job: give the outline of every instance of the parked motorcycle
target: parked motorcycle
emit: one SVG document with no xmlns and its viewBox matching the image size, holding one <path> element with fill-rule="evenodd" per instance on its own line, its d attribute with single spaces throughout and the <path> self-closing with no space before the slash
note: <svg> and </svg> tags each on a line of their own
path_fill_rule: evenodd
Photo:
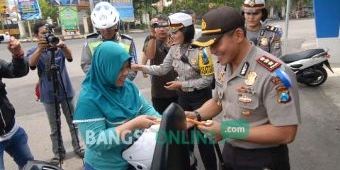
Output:
<svg viewBox="0 0 340 170">
<path fill-rule="evenodd" d="M 334 73 L 327 59 L 331 57 L 328 53 L 328 49 L 309 49 L 304 51 L 283 55 L 280 59 L 283 61 L 295 72 L 297 79 L 298 82 L 301 83 L 314 87 L 320 86 L 322 84 L 326 81 L 328 76 L 327 72 L 323 66 L 324 65 L 333 73 Z"/>
</svg>

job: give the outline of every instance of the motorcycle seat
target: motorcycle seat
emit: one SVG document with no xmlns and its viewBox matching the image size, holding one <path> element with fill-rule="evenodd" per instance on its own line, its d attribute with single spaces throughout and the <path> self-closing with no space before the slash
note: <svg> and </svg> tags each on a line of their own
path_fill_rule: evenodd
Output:
<svg viewBox="0 0 340 170">
<path fill-rule="evenodd" d="M 303 59 L 311 58 L 312 57 L 317 54 L 319 54 L 323 52 L 325 52 L 325 50 L 323 49 L 310 49 L 303 51 L 284 55 L 281 58 L 281 60 L 285 62 L 285 63 L 289 63 Z"/>
</svg>

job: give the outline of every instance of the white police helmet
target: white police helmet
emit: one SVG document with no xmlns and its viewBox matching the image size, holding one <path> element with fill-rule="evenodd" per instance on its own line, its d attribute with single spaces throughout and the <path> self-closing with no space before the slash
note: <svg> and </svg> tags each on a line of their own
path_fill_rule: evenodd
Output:
<svg viewBox="0 0 340 170">
<path fill-rule="evenodd" d="M 157 125 L 153 125 L 149 128 L 144 130 L 143 134 L 128 148 L 122 152 L 122 157 L 131 165 L 136 169 L 141 170 L 149 170 L 151 167 L 154 152 L 156 144 L 157 133 L 159 129 L 160 125 L 156 124 Z"/>
<path fill-rule="evenodd" d="M 97 3 L 92 11 L 91 16 L 92 25 L 96 28 L 99 29 L 104 29 L 109 28 L 113 26 L 118 25 L 119 19 L 119 14 L 115 7 L 114 7 L 108 2 L 103 2 L 105 1 Z"/>
<path fill-rule="evenodd" d="M 261 9 L 265 8 L 265 1 L 263 0 L 245 0 L 243 6 L 244 9 Z"/>
</svg>

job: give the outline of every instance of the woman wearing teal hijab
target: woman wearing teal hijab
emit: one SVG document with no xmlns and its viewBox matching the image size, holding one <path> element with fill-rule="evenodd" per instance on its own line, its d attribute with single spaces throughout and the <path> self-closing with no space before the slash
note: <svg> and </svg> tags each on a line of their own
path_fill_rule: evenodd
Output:
<svg viewBox="0 0 340 170">
<path fill-rule="evenodd" d="M 126 78 L 130 69 L 130 63 L 131 57 L 120 45 L 114 42 L 109 41 L 103 43 L 95 49 L 91 67 L 82 85 L 74 116 L 74 121 L 78 126 L 81 135 L 84 140 L 87 147 L 85 151 L 85 170 L 97 169 L 98 170 L 124 170 L 128 169 L 129 165 L 121 156 L 122 151 L 131 143 L 132 133 L 127 133 L 140 129 L 149 128 L 152 124 L 156 123 L 156 117 L 161 117 L 154 109 L 140 94 L 136 86 L 130 80 Z"/>
</svg>

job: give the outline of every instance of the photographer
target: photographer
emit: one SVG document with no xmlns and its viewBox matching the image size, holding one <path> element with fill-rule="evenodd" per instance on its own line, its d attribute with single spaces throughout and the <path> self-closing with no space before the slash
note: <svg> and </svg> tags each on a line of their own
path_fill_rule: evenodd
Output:
<svg viewBox="0 0 340 170">
<path fill-rule="evenodd" d="M 30 69 L 38 68 L 38 72 L 40 89 L 40 101 L 42 102 L 46 112 L 51 130 L 52 149 L 54 156 L 50 162 L 56 164 L 59 162 L 59 157 L 63 160 L 66 153 L 62 140 L 61 143 L 62 152 L 59 156 L 58 148 L 58 129 L 56 117 L 56 109 L 55 107 L 56 103 L 61 106 L 62 109 L 71 133 L 72 140 L 72 144 L 74 151 L 79 157 L 83 157 L 84 153 L 77 140 L 77 131 L 72 122 L 72 116 L 74 112 L 74 106 L 73 102 L 74 92 L 65 63 L 66 59 L 72 62 L 72 55 L 70 49 L 60 40 L 57 42 L 50 27 L 46 28 L 46 23 L 42 22 L 37 22 L 34 26 L 34 33 L 38 40 L 38 46 L 29 50 L 27 55 L 29 58 Z M 57 101 L 55 100 L 53 82 L 51 79 L 53 72 L 51 70 L 51 65 L 53 59 L 58 69 L 57 84 L 59 86 L 59 90 L 57 94 Z M 55 55 L 52 55 L 52 50 L 54 51 Z"/>
<path fill-rule="evenodd" d="M 23 167 L 29 160 L 33 160 L 33 157 L 27 143 L 28 138 L 25 130 L 18 125 L 15 120 L 15 109 L 9 101 L 6 95 L 5 85 L 2 81 L 2 78 L 16 78 L 21 77 L 27 75 L 29 71 L 28 66 L 28 62 L 24 58 L 24 52 L 21 47 L 20 42 L 13 37 L 11 37 L 8 45 L 8 49 L 12 54 L 13 60 L 9 63 L 1 59 L 0 60 L 0 119 L 1 117 L 0 126 L 0 169 L 3 170 L 4 168 L 3 154 L 5 150 L 14 160 L 18 166 L 19 169 L 23 168 Z"/>
<path fill-rule="evenodd" d="M 144 44 L 143 51 L 145 55 L 143 57 L 142 64 L 146 66 L 147 60 L 150 60 L 150 65 L 159 65 L 163 63 L 163 61 L 167 54 L 172 44 L 171 38 L 169 34 L 169 28 L 168 17 L 164 15 L 161 15 L 157 17 L 152 19 L 150 24 L 151 28 L 151 32 L 150 35 L 146 37 Z M 176 91 L 171 90 L 167 90 L 165 87 L 167 82 L 175 80 L 178 74 L 172 68 L 168 73 L 162 76 L 158 76 L 154 75 L 151 76 L 151 89 L 152 103 L 155 108 L 161 115 L 165 109 L 173 102 L 177 102 L 177 96 Z"/>
</svg>

